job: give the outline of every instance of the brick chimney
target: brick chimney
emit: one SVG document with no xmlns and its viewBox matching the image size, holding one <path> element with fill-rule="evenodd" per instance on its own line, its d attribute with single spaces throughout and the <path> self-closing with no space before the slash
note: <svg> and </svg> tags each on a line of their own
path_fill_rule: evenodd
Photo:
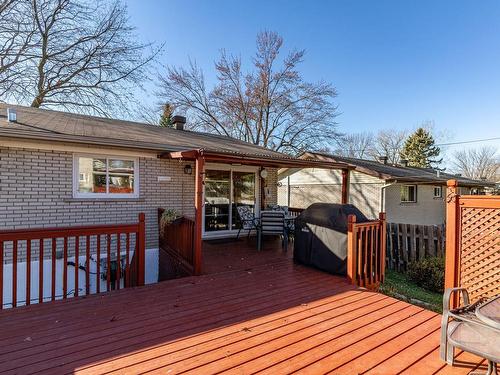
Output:
<svg viewBox="0 0 500 375">
<path fill-rule="evenodd" d="M 387 156 L 379 156 L 378 158 L 379 162 L 383 164 L 387 164 L 388 158 Z"/>
<path fill-rule="evenodd" d="M 184 126 L 186 122 L 186 117 L 177 115 L 172 117 L 172 121 L 173 127 L 177 130 L 184 130 Z"/>
</svg>

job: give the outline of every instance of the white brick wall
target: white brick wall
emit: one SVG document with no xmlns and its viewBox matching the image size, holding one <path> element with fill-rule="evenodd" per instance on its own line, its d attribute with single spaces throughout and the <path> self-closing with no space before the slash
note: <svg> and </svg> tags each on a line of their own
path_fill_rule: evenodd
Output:
<svg viewBox="0 0 500 375">
<path fill-rule="evenodd" d="M 186 215 L 194 216 L 194 175 L 185 175 L 183 169 L 187 163 L 174 160 L 156 159 L 148 157 L 139 158 L 140 195 L 138 199 L 97 200 L 87 199 L 73 199 L 72 186 L 72 165 L 73 155 L 69 152 L 38 150 L 1 147 L 0 152 L 0 229 L 9 229 L 111 223 L 137 222 L 138 212 L 146 212 L 146 248 L 158 248 L 157 219 L 157 207 L 173 208 Z M 157 182 L 157 176 L 171 176 L 171 182 Z"/>
<path fill-rule="evenodd" d="M 0 230 L 7 229 L 85 225 L 105 223 L 124 223 L 137 222 L 139 212 L 146 212 L 146 248 L 158 248 L 157 208 L 173 208 L 187 216 L 194 217 L 194 173 L 188 176 L 184 172 L 184 166 L 190 163 L 194 167 L 193 163 L 147 157 L 139 157 L 140 197 L 127 199 L 91 199 L 73 198 L 73 152 L 54 151 L 7 147 L 0 147 Z M 268 169 L 266 185 L 271 191 L 264 204 L 273 204 L 277 202 L 277 169 Z M 170 176 L 171 182 L 158 182 L 158 176 Z M 24 259 L 24 249 L 19 248 L 19 260 Z M 109 150 L 103 149 L 102 154 L 114 154 Z M 33 247 L 33 257 L 37 250 Z"/>
</svg>

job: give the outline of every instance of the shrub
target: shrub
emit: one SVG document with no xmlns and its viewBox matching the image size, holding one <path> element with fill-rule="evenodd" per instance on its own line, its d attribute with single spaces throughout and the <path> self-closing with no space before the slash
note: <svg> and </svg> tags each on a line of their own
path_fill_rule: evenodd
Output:
<svg viewBox="0 0 500 375">
<path fill-rule="evenodd" d="M 169 224 L 181 216 L 175 209 L 165 209 L 161 217 L 161 222 L 164 224 Z"/>
<path fill-rule="evenodd" d="M 413 262 L 408 265 L 408 271 L 406 275 L 418 285 L 433 292 L 443 293 L 444 289 L 444 280 L 445 268 L 444 259 L 439 257 L 429 257 L 431 258 L 426 258 Z"/>
</svg>

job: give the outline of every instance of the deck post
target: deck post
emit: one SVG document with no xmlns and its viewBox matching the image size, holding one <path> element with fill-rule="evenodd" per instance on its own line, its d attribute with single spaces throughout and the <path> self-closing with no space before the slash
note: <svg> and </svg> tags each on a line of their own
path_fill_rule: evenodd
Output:
<svg viewBox="0 0 500 375">
<path fill-rule="evenodd" d="M 385 278 L 386 253 L 386 242 L 387 238 L 386 221 L 386 212 L 379 212 L 380 230 L 380 238 L 379 242 L 380 246 L 380 282 L 383 283 Z"/>
<path fill-rule="evenodd" d="M 342 181 L 341 200 L 341 204 L 348 204 L 349 198 L 349 170 L 347 169 L 342 169 Z"/>
<path fill-rule="evenodd" d="M 138 279 L 137 281 L 139 286 L 145 285 L 145 214 L 143 213 L 139 213 L 138 234 L 137 233 L 138 239 L 138 268 L 139 266 L 138 273 Z"/>
<path fill-rule="evenodd" d="M 457 235 L 459 228 L 458 213 L 459 209 L 458 205 L 459 201 L 457 191 L 458 184 L 456 180 L 447 180 L 446 203 L 446 237 L 445 244 L 446 248 L 445 253 L 445 289 L 448 288 L 458 287 L 458 246 Z M 455 307 L 457 305 L 458 301 L 455 294 L 452 301 L 452 305 Z"/>
<path fill-rule="evenodd" d="M 349 282 L 353 285 L 357 283 L 357 267 L 356 269 L 357 261 L 357 253 L 356 255 L 357 242 L 356 235 L 354 231 L 354 226 L 356 222 L 356 215 L 349 215 L 348 218 L 347 246 L 347 275 Z"/>
<path fill-rule="evenodd" d="M 195 166 L 195 214 L 194 246 L 194 252 L 193 263 L 194 275 L 201 275 L 202 257 L 202 222 L 203 200 L 203 190 L 204 164 L 204 160 L 202 156 L 198 155 L 196 159 Z"/>
</svg>

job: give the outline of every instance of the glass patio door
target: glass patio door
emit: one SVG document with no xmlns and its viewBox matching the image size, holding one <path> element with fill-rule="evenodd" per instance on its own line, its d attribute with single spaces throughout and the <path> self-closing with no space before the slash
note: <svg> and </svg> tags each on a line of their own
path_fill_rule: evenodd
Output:
<svg viewBox="0 0 500 375">
<path fill-rule="evenodd" d="M 231 216 L 232 220 L 231 225 L 232 229 L 240 229 L 239 217 L 237 211 L 237 206 L 246 206 L 250 207 L 252 212 L 255 213 L 255 207 L 256 201 L 255 196 L 255 172 L 244 172 L 234 171 L 232 175 L 233 183 L 232 215 Z"/>
<path fill-rule="evenodd" d="M 230 227 L 230 214 L 231 192 L 231 171 L 217 170 L 205 170 L 205 232 L 210 232 L 228 230 Z"/>
<path fill-rule="evenodd" d="M 217 233 L 222 234 L 225 232 L 229 233 L 233 230 L 237 230 L 240 225 L 237 210 L 237 206 L 249 206 L 254 213 L 257 207 L 256 180 L 256 172 L 254 171 L 205 169 L 205 175 L 204 186 L 205 190 L 204 199 L 204 233 L 208 235 Z"/>
</svg>

